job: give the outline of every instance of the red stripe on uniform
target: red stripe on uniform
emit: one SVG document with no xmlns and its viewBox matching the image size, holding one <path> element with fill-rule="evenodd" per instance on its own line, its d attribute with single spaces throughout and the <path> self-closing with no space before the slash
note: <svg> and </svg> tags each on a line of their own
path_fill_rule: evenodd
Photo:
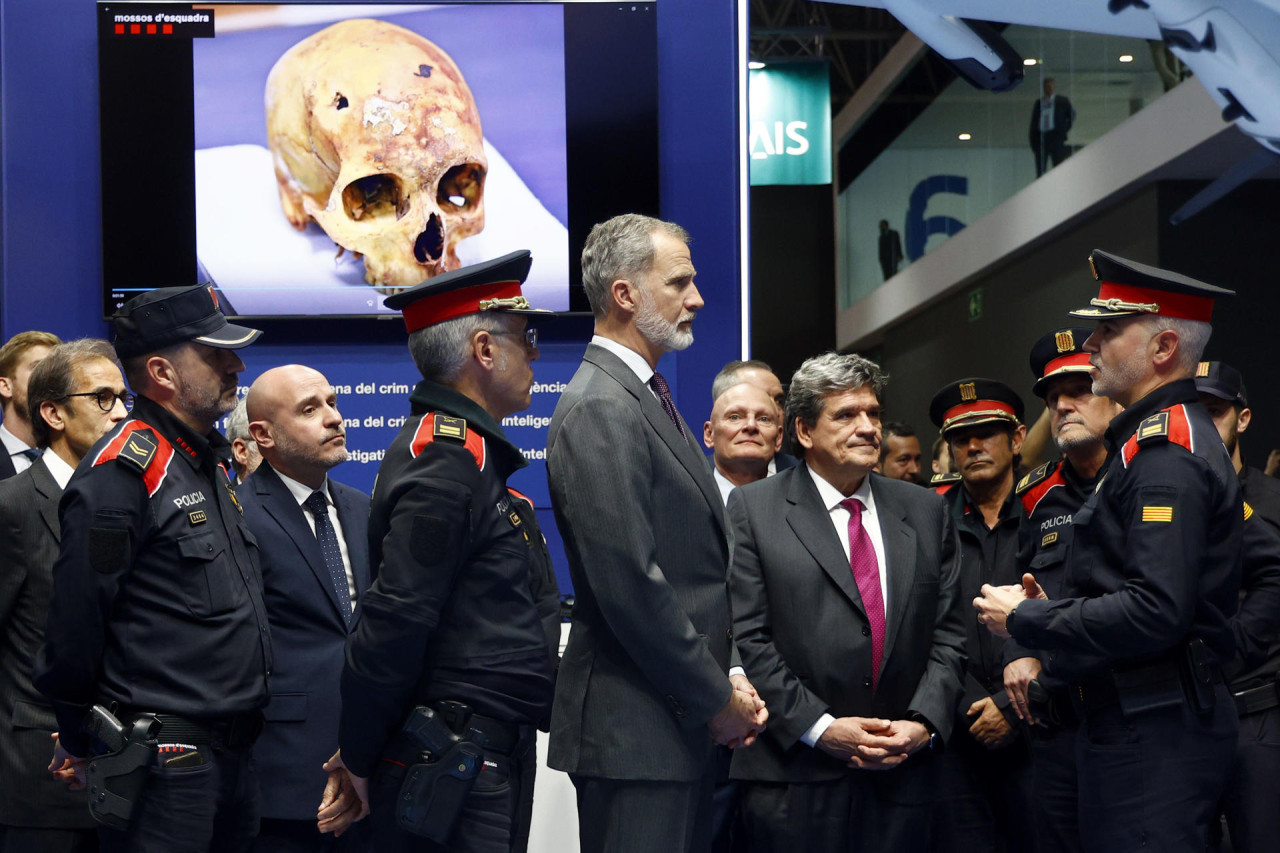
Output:
<svg viewBox="0 0 1280 853">
<path fill-rule="evenodd" d="M 434 413 L 428 413 L 422 419 L 414 435 L 410 449 L 411 454 L 415 459 L 431 442 L 435 441 L 434 427 L 435 420 Z M 479 469 L 484 471 L 487 452 L 484 438 L 473 430 L 468 429 L 464 445 L 474 458 Z"/>
<path fill-rule="evenodd" d="M 96 466 L 116 459 L 132 434 L 143 429 L 149 431 L 157 444 L 157 450 L 144 473 L 144 483 L 147 487 L 149 496 L 154 496 L 166 478 L 169 466 L 174 454 L 172 445 L 151 426 L 139 420 L 131 420 L 124 423 L 116 437 L 109 442 L 99 453 L 92 464 Z"/>
<path fill-rule="evenodd" d="M 1065 480 L 1060 466 L 1054 473 L 1021 496 L 1021 500 L 1028 516 L 1032 515 L 1039 502 L 1055 487 L 1065 486 Z"/>
<path fill-rule="evenodd" d="M 530 505 L 530 507 L 536 509 L 536 506 L 531 499 L 517 490 L 508 486 L 509 493 L 515 497 L 524 501 Z"/>
</svg>

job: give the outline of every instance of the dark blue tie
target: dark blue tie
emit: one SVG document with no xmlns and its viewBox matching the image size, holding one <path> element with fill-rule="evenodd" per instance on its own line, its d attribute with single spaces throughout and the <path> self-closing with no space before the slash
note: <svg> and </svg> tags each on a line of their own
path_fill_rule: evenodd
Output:
<svg viewBox="0 0 1280 853">
<path fill-rule="evenodd" d="M 33 448 L 30 448 L 20 451 L 20 455 L 25 456 L 29 461 L 33 463 L 41 457 L 42 453 L 39 449 Z"/>
<path fill-rule="evenodd" d="M 313 514 L 315 522 L 315 533 L 325 565 L 335 589 L 345 623 L 350 624 L 352 610 L 349 586 L 340 548 L 335 531 L 328 514 L 328 503 L 324 493 L 315 490 L 302 505 Z"/>
</svg>

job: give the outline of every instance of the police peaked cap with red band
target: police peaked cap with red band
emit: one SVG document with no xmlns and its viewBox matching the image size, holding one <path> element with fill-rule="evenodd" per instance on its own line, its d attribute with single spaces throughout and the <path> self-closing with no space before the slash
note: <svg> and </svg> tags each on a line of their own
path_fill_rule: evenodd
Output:
<svg viewBox="0 0 1280 853">
<path fill-rule="evenodd" d="M 248 346 L 261 336 L 262 331 L 230 323 L 220 308 L 212 284 L 201 284 L 192 286 L 159 288 L 139 295 L 125 303 L 112 317 L 114 336 L 113 344 L 118 357 L 122 359 L 155 352 L 166 347 L 189 341 L 225 349 L 237 349 Z"/>
<path fill-rule="evenodd" d="M 1242 407 L 1248 407 L 1246 388 L 1241 373 L 1233 367 L 1220 361 L 1199 362 L 1194 381 L 1198 392 L 1208 394 L 1233 403 Z"/>
<path fill-rule="evenodd" d="M 1089 262 L 1094 276 L 1101 284 L 1098 296 L 1090 301 L 1090 306 L 1068 312 L 1073 316 L 1096 319 L 1144 314 L 1207 322 L 1211 322 L 1214 299 L 1234 296 L 1236 292 L 1204 283 L 1177 273 L 1138 263 L 1095 249 L 1089 255 Z"/>
<path fill-rule="evenodd" d="M 1013 427 L 1021 424 L 1024 412 L 1024 405 L 1018 394 L 1009 386 L 996 380 L 981 378 L 966 378 L 947 384 L 935 394 L 930 404 L 929 414 L 932 421 L 944 436 L 953 430 L 986 423 L 1001 422 Z"/>
<path fill-rule="evenodd" d="M 1036 379 L 1032 392 L 1043 399 L 1046 395 L 1050 381 L 1060 375 L 1075 373 L 1086 373 L 1090 370 L 1089 355 L 1081 348 L 1092 332 L 1092 328 L 1072 327 L 1060 329 L 1047 333 L 1034 344 L 1030 353 L 1030 368 Z"/>
<path fill-rule="evenodd" d="M 385 307 L 402 312 L 409 333 L 459 317 L 480 313 L 495 312 L 536 315 L 555 315 L 551 310 L 533 308 L 522 294 L 520 285 L 526 280 L 532 261 L 529 250 L 518 250 L 499 258 L 449 271 L 384 300 Z"/>
</svg>

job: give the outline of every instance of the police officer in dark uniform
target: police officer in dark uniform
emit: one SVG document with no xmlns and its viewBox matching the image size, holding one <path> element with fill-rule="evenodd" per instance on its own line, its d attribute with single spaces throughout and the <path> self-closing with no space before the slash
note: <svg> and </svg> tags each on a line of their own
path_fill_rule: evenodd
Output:
<svg viewBox="0 0 1280 853">
<path fill-rule="evenodd" d="M 938 837 L 950 839 L 948 849 L 980 851 L 1003 850 L 1036 851 L 1030 796 L 1030 750 L 1024 731 L 1019 726 L 1003 683 L 1003 643 L 970 618 L 968 628 L 965 691 L 956 710 L 955 734 L 939 759 Z M 1014 493 L 1016 463 L 1026 433 L 1023 402 L 1010 386 L 992 379 L 968 378 L 944 385 L 930 403 L 930 417 L 946 439 L 961 482 L 944 491 L 959 535 L 961 550 L 961 591 L 976 595 L 983 584 L 1015 584 L 1019 577 L 1017 562 L 1018 530 L 1025 513 Z"/>
<path fill-rule="evenodd" d="M 527 461 L 504 436 L 500 420 L 529 406 L 537 337 L 522 315 L 535 313 L 519 290 L 531 263 L 529 252 L 516 252 L 503 258 L 447 273 L 386 300 L 386 305 L 404 312 L 411 354 L 424 378 L 411 393 L 412 415 L 383 458 L 374 492 L 369 527 L 374 582 L 361 600 L 362 618 L 349 643 L 342 683 L 341 758 L 372 809 L 376 850 L 508 851 L 521 848 L 531 812 L 535 729 L 547 725 L 553 693 L 553 659 L 531 583 L 531 550 L 542 538 L 508 491 L 505 479 Z"/>
<path fill-rule="evenodd" d="M 1108 462 L 1096 490 L 1073 517 L 1064 597 L 1048 601 L 1033 581 L 1014 587 L 985 587 L 975 604 L 988 627 L 1042 653 L 1046 672 L 1068 681 L 1082 719 L 1077 740 L 1078 793 L 1084 849 L 1107 851 L 1203 849 L 1231 768 L 1236 738 L 1236 710 L 1221 671 L 1235 650 L 1229 620 L 1237 605 L 1244 510 L 1237 478 L 1211 419 L 1199 403 L 1193 379 L 1208 334 L 1213 301 L 1233 292 L 1095 250 L 1089 258 L 1101 290 L 1089 307 L 1072 313 L 1099 319 L 1084 348 L 1091 354 L 1093 390 L 1125 407 L 1107 429 Z"/>
<path fill-rule="evenodd" d="M 246 850 L 258 829 L 257 786 L 249 748 L 261 729 L 272 656 L 256 546 L 219 464 L 230 450 L 213 423 L 235 405 L 242 362 L 234 351 L 255 341 L 261 332 L 227 323 L 210 286 L 155 289 L 129 301 L 114 317 L 115 348 L 138 400 L 130 416 L 96 443 L 69 482 L 60 506 L 61 552 L 53 568 L 53 595 L 35 684 L 54 704 L 61 733 L 53 765 L 65 777 L 83 774 L 84 760 L 101 749 L 82 727 L 92 705 L 104 706 L 145 749 L 129 751 L 142 762 L 133 774 L 104 779 L 109 763 L 104 757 L 88 768 L 90 804 L 121 818 L 116 795 L 132 798 L 131 820 L 99 828 L 103 850 L 158 851 Z"/>
<path fill-rule="evenodd" d="M 1061 597 L 1065 579 L 1065 562 L 1073 515 L 1091 494 L 1106 457 L 1104 432 L 1119 408 L 1111 399 L 1092 395 L 1089 356 L 1081 347 L 1093 330 L 1086 328 L 1063 328 L 1040 337 L 1031 350 L 1030 363 L 1035 382 L 1033 392 L 1047 403 L 1051 437 L 1063 456 L 1032 471 L 1020 480 L 1015 490 L 1027 516 L 1019 529 L 1018 574 L 1033 573 L 1050 598 Z M 1076 719 L 1065 684 L 1044 673 L 1037 653 L 1009 640 L 1004 646 L 1004 680 L 1014 711 L 1029 728 L 1033 760 L 1032 795 L 1036 805 L 1040 850 L 1055 853 L 1080 850 L 1075 753 Z"/>
<path fill-rule="evenodd" d="M 1276 808 L 1275 793 L 1280 790 L 1280 649 L 1280 481 L 1244 464 L 1239 438 L 1253 419 L 1243 378 L 1237 369 L 1219 361 L 1200 362 L 1195 381 L 1202 402 L 1218 429 L 1238 474 L 1245 501 L 1243 568 L 1239 609 L 1231 621 L 1236 641 L 1236 658 L 1225 668 L 1240 722 L 1235 764 L 1222 806 L 1230 832 L 1232 850 L 1236 853 L 1258 853 L 1272 849 L 1280 835 L 1280 809 Z"/>
</svg>

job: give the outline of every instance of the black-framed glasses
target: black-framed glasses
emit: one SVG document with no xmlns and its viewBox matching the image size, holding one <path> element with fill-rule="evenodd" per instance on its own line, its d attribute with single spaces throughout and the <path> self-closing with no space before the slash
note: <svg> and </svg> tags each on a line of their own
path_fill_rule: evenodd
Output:
<svg viewBox="0 0 1280 853">
<path fill-rule="evenodd" d="M 98 391 L 83 392 L 65 395 L 64 399 L 75 397 L 90 397 L 94 398 L 99 408 L 104 412 L 111 412 L 114 408 L 117 401 L 121 402 L 127 412 L 132 410 L 136 397 L 128 391 L 119 394 L 109 389 L 103 389 Z"/>
<path fill-rule="evenodd" d="M 489 330 L 491 334 L 523 337 L 526 347 L 530 349 L 537 349 L 539 340 L 538 329 L 531 327 L 520 332 L 500 330 Z"/>
</svg>

